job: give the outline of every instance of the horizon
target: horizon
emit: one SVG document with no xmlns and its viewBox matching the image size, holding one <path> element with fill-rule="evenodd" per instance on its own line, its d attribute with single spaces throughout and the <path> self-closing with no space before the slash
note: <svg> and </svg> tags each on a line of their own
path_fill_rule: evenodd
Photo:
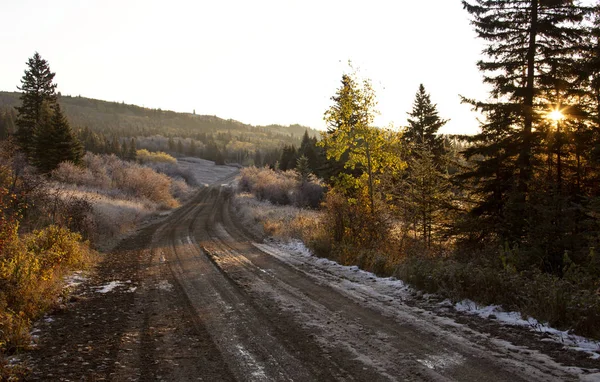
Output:
<svg viewBox="0 0 600 382">
<path fill-rule="evenodd" d="M 179 1 L 165 5 L 158 1 L 107 2 L 93 1 L 82 4 L 73 0 L 64 0 L 52 5 L 41 5 L 35 0 L 27 0 L 6 5 L 6 21 L 0 28 L 0 34 L 7 43 L 4 49 L 5 59 L 0 62 L 0 89 L 16 91 L 28 59 L 37 50 L 56 74 L 55 82 L 62 93 L 84 95 L 88 98 L 139 105 L 150 108 L 217 116 L 253 125 L 298 124 L 321 130 L 325 129 L 323 118 L 350 59 L 359 70 L 359 76 L 372 80 L 381 113 L 376 120 L 377 127 L 404 126 L 420 82 L 424 85 L 438 109 L 440 117 L 450 120 L 441 133 L 474 133 L 478 130 L 477 116 L 468 105 L 460 105 L 459 94 L 476 99 L 487 98 L 487 92 L 476 64 L 483 46 L 476 38 L 467 14 L 459 2 L 429 0 L 402 6 L 386 1 L 378 1 L 366 7 L 359 2 L 332 1 L 327 3 L 265 0 L 250 4 L 233 0 L 217 4 L 201 4 Z M 31 19 L 30 27 L 24 31 L 17 20 L 25 12 Z M 347 20 L 360 20 L 348 28 Z"/>
</svg>

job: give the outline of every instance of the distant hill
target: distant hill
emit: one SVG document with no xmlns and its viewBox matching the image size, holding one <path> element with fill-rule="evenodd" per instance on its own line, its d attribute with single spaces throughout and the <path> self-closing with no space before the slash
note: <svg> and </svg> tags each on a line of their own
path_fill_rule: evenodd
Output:
<svg viewBox="0 0 600 382">
<path fill-rule="evenodd" d="M 280 126 L 282 125 L 254 126 L 230 119 L 226 120 L 215 116 L 199 115 L 147 108 L 123 103 L 102 101 L 78 96 L 74 97 L 61 95 L 59 101 L 74 129 L 84 131 L 83 140 L 88 140 L 92 133 L 98 136 L 98 140 L 123 142 L 133 138 L 138 141 L 138 147 L 146 147 L 150 149 L 163 149 L 167 151 L 197 151 L 198 156 L 213 159 L 216 149 L 227 158 L 243 161 L 260 156 L 278 156 L 273 151 L 280 151 L 283 146 L 290 145 L 299 146 L 302 137 L 307 130 L 310 136 L 319 136 L 319 131 L 300 125 Z M 20 92 L 0 92 L 0 109 L 10 109 L 20 104 Z M 210 155 L 202 151 L 208 146 L 214 146 L 210 151 Z"/>
</svg>

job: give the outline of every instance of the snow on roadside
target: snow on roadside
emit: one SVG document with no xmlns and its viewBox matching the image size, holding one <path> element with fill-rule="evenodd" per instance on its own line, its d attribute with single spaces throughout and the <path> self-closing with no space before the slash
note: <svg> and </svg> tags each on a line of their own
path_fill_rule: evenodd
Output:
<svg viewBox="0 0 600 382">
<path fill-rule="evenodd" d="M 550 339 L 561 344 L 571 349 L 588 353 L 592 359 L 600 359 L 600 342 L 591 340 L 581 336 L 571 334 L 567 331 L 561 331 L 539 322 L 535 319 L 530 317 L 526 319 L 518 312 L 505 312 L 501 307 L 496 305 L 484 306 L 479 306 L 474 302 L 470 300 L 464 300 L 455 304 L 454 308 L 458 311 L 488 319 L 495 319 L 503 324 L 509 325 L 526 327 L 539 332 L 548 334 Z M 450 302 L 446 299 L 445 303 Z"/>
<path fill-rule="evenodd" d="M 320 258 L 312 255 L 311 251 L 299 240 L 294 239 L 287 242 L 283 242 L 276 240 L 269 241 L 265 244 L 252 243 L 258 248 L 263 251 L 272 255 L 280 260 L 298 268 L 306 264 L 310 264 L 323 273 L 320 276 L 331 281 L 334 277 L 345 291 L 355 291 L 359 292 L 361 297 L 366 294 L 379 300 L 383 300 L 393 297 L 402 300 L 408 299 L 414 290 L 401 280 L 391 277 L 385 278 L 376 276 L 375 274 L 362 270 L 357 266 L 347 266 L 341 265 L 334 261 L 324 258 Z"/>
<path fill-rule="evenodd" d="M 79 271 L 77 271 L 65 277 L 64 278 L 64 284 L 65 282 L 64 288 L 74 288 L 80 285 L 86 281 L 87 277 L 83 276 L 83 272 Z"/>
<path fill-rule="evenodd" d="M 401 300 L 410 298 L 415 291 L 401 280 L 392 277 L 386 278 L 379 277 L 372 273 L 361 270 L 356 266 L 343 266 L 331 260 L 314 256 L 308 248 L 300 240 L 292 240 L 286 242 L 270 239 L 263 244 L 253 243 L 255 247 L 300 270 L 308 264 L 321 272 L 320 277 L 329 275 L 329 279 L 342 279 L 340 286 L 348 290 L 362 292 L 363 295 L 370 295 L 380 300 L 386 297 L 400 298 Z M 517 312 L 506 312 L 496 305 L 482 307 L 469 300 L 464 300 L 453 305 L 448 299 L 439 303 L 440 306 L 453 306 L 455 310 L 488 319 L 494 319 L 503 324 L 526 327 L 549 335 L 549 340 L 559 343 L 568 348 L 589 354 L 592 359 L 600 359 L 600 343 L 589 339 L 552 328 L 532 318 L 523 319 L 521 314 Z"/>
<path fill-rule="evenodd" d="M 96 287 L 96 292 L 99 293 L 105 294 L 110 292 L 117 288 L 125 285 L 132 282 L 129 280 L 125 282 L 117 281 L 112 281 L 102 286 Z"/>
</svg>

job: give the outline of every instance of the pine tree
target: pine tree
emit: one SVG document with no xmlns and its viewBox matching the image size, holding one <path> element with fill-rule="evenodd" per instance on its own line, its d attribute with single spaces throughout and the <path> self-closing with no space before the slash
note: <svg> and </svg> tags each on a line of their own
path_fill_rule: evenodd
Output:
<svg viewBox="0 0 600 382">
<path fill-rule="evenodd" d="M 52 109 L 48 108 L 42 110 L 42 121 L 36 131 L 37 133 L 35 139 L 36 145 L 34 155 L 34 165 L 43 173 L 48 173 L 57 167 L 60 162 L 69 161 L 76 164 L 80 163 L 83 156 L 83 148 L 81 144 L 74 134 L 67 120 L 58 104 L 53 104 Z"/>
<path fill-rule="evenodd" d="M 130 141 L 129 150 L 127 154 L 127 159 L 131 161 L 135 161 L 137 156 L 137 151 L 136 142 L 135 138 L 132 137 Z"/>
<path fill-rule="evenodd" d="M 309 165 L 309 161 L 307 157 L 303 155 L 302 155 L 297 159 L 296 166 L 296 171 L 299 175 L 299 179 L 301 183 L 304 183 L 308 182 L 312 173 Z"/>
<path fill-rule="evenodd" d="M 412 111 L 408 113 L 408 126 L 405 130 L 403 136 L 403 142 L 410 144 L 418 144 L 424 146 L 433 153 L 438 162 L 445 152 L 443 136 L 438 135 L 438 130 L 449 121 L 442 119 L 438 116 L 437 105 L 432 103 L 429 95 L 425 90 L 423 84 L 421 84 L 415 98 Z"/>
<path fill-rule="evenodd" d="M 297 157 L 297 151 L 294 145 L 287 146 L 287 145 L 283 148 L 279 163 L 280 161 L 280 170 L 283 171 L 294 169 L 296 165 Z"/>
<path fill-rule="evenodd" d="M 320 148 L 317 147 L 317 138 L 311 138 L 308 133 L 308 130 L 306 130 L 303 136 L 300 147 L 298 150 L 298 157 L 304 156 L 307 157 L 309 169 L 315 174 L 321 165 L 319 162 L 319 153 Z"/>
<path fill-rule="evenodd" d="M 415 144 L 408 162 L 407 174 L 400 183 L 400 187 L 396 192 L 401 202 L 401 208 L 405 222 L 412 223 L 415 234 L 420 233 L 424 247 L 430 248 L 436 231 L 448 220 L 448 213 L 452 197 L 449 178 L 438 168 L 433 152 L 425 145 Z"/>
<path fill-rule="evenodd" d="M 478 67 L 484 74 L 484 81 L 492 86 L 491 103 L 464 99 L 487 116 L 481 127 L 481 133 L 468 139 L 472 145 L 466 154 L 473 158 L 484 158 L 473 162 L 473 168 L 461 176 L 461 180 L 473 180 L 479 197 L 470 213 L 477 219 L 488 222 L 492 226 L 476 223 L 470 227 L 483 234 L 492 235 L 512 244 L 523 243 L 531 226 L 537 224 L 532 218 L 531 196 L 540 191 L 533 188 L 533 182 L 544 169 L 550 150 L 545 137 L 557 136 L 561 133 L 551 133 L 551 127 L 546 115 L 556 107 L 563 108 L 578 90 L 574 80 L 577 61 L 581 56 L 581 43 L 586 31 L 580 25 L 591 9 L 579 5 L 578 1 L 550 0 L 474 0 L 470 2 L 462 0 L 463 5 L 473 18 L 473 24 L 479 37 L 488 42 L 484 52 L 487 58 L 478 62 Z"/>
<path fill-rule="evenodd" d="M 130 151 L 128 145 L 127 141 L 125 138 L 121 144 L 120 150 L 121 158 L 123 159 L 127 159 L 127 157 Z"/>
<path fill-rule="evenodd" d="M 6 113 L 2 110 L 0 110 L 0 140 L 5 140 L 7 139 L 9 135 L 8 118 L 8 113 Z"/>
<path fill-rule="evenodd" d="M 22 103 L 21 106 L 16 108 L 18 112 L 16 123 L 18 129 L 15 135 L 18 143 L 22 151 L 29 157 L 30 157 L 34 150 L 36 145 L 34 141 L 35 130 L 40 123 L 42 118 L 42 110 L 44 103 L 48 103 L 50 106 L 56 102 L 56 95 L 55 90 L 57 85 L 53 83 L 55 73 L 51 72 L 48 62 L 40 57 L 39 53 L 35 52 L 34 56 L 28 60 L 25 73 L 21 80 L 21 87 L 17 88 L 22 91 L 21 99 Z"/>
</svg>

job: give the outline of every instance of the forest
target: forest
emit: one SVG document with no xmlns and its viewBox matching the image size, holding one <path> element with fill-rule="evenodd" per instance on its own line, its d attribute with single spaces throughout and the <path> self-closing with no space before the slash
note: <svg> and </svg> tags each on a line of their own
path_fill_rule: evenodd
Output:
<svg viewBox="0 0 600 382">
<path fill-rule="evenodd" d="M 157 109 L 150 109 L 122 103 L 101 101 L 78 96 L 74 97 L 63 95 L 59 92 L 56 97 L 79 140 L 83 143 L 85 150 L 100 154 L 113 154 L 124 158 L 131 157 L 127 153 L 137 148 L 155 151 L 164 151 L 177 156 L 192 156 L 215 161 L 220 163 L 233 162 L 245 165 L 254 164 L 260 166 L 267 164 L 273 165 L 280 158 L 282 145 L 298 146 L 303 135 L 307 130 L 311 137 L 318 136 L 317 131 L 301 125 L 282 126 L 278 125 L 254 126 L 231 120 L 225 120 L 215 116 L 197 115 L 193 113 L 179 113 Z M 4 139 L 17 129 L 15 123 L 17 115 L 14 108 L 20 104 L 20 92 L 0 92 L 0 139 Z"/>
</svg>

